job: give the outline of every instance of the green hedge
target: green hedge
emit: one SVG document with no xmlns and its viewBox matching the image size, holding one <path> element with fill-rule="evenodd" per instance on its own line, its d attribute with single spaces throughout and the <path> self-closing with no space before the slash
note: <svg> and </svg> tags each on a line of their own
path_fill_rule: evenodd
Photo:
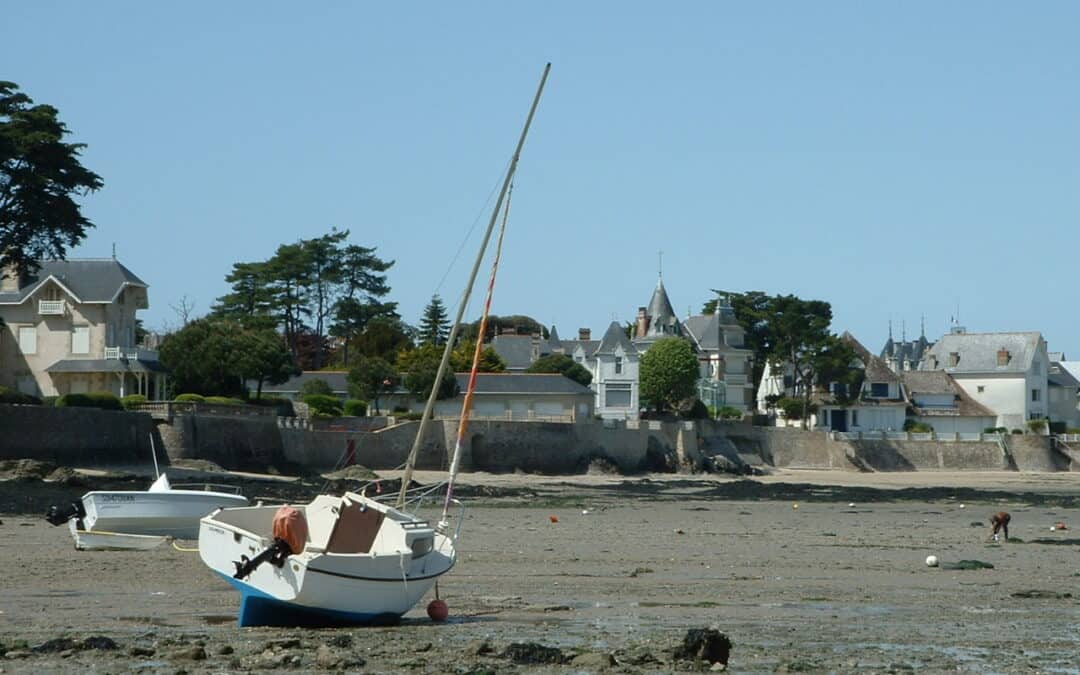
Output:
<svg viewBox="0 0 1080 675">
<path fill-rule="evenodd" d="M 245 405 L 245 402 L 241 399 L 222 396 L 208 396 L 204 398 L 204 402 L 208 404 L 227 405 Z"/>
<path fill-rule="evenodd" d="M 337 417 L 343 414 L 341 400 L 334 396 L 321 394 L 311 394 L 303 396 L 302 401 L 307 404 L 315 416 L 330 417 Z"/>
<path fill-rule="evenodd" d="M 107 410 L 122 410 L 124 409 L 120 399 L 110 392 L 93 392 L 85 394 L 68 394 L 60 397 L 56 400 L 55 407 L 89 407 Z"/>
<path fill-rule="evenodd" d="M 148 399 L 145 395 L 137 394 L 131 394 L 133 395 L 128 395 L 121 398 L 121 403 L 124 409 L 130 410 L 139 405 L 147 403 Z"/>
<path fill-rule="evenodd" d="M 183 393 L 185 394 L 180 394 L 175 397 L 173 401 L 180 402 L 186 402 L 201 403 L 205 401 L 205 399 L 202 395 L 190 393 Z"/>
<path fill-rule="evenodd" d="M 343 410 L 345 416 L 365 416 L 367 411 L 367 402 L 362 400 L 354 399 L 348 399 L 344 401 Z"/>
<path fill-rule="evenodd" d="M 12 404 L 35 405 L 41 405 L 41 400 L 34 396 L 26 394 L 10 388 L 0 386 L 0 403 Z"/>
</svg>

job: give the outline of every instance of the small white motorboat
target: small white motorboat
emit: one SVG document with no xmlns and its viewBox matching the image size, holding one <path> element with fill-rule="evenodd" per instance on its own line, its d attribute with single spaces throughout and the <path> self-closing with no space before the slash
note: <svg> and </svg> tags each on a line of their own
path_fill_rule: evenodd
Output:
<svg viewBox="0 0 1080 675">
<path fill-rule="evenodd" d="M 426 521 L 359 494 L 347 492 L 342 496 L 319 495 L 309 504 L 290 507 L 259 506 L 218 510 L 202 519 L 198 547 L 201 558 L 207 566 L 235 587 L 241 594 L 239 626 L 296 625 L 334 625 L 397 622 L 454 564 L 456 556 L 452 537 L 438 531 Z M 279 531 L 278 518 L 283 510 L 299 521 L 291 536 Z"/>
<path fill-rule="evenodd" d="M 77 550 L 145 550 L 153 548 L 168 540 L 167 536 L 139 535 L 109 532 L 80 530 L 77 519 L 72 519 L 67 522 Z"/>
<path fill-rule="evenodd" d="M 92 491 L 68 506 L 52 506 L 46 517 L 54 526 L 73 520 L 75 525 L 72 531 L 82 533 L 83 548 L 88 548 L 89 534 L 140 535 L 194 539 L 198 537 L 200 518 L 220 507 L 245 506 L 249 503 L 236 487 L 210 484 L 185 484 L 171 485 L 166 474 L 161 474 L 146 491 Z"/>
</svg>

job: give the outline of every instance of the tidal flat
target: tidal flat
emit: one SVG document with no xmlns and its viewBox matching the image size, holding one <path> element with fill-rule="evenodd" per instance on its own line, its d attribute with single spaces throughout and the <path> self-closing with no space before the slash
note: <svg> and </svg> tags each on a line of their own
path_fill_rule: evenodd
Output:
<svg viewBox="0 0 1080 675">
<path fill-rule="evenodd" d="M 38 495 L 56 487 L 30 480 L 0 482 L 6 513 L 0 513 L 0 569 L 4 570 L 0 609 L 0 669 L 6 673 L 95 672 L 349 672 L 484 673 L 611 672 L 658 673 L 720 669 L 673 656 L 689 630 L 714 627 L 731 639 L 729 672 L 1080 672 L 1080 476 L 1056 474 L 915 474 L 897 475 L 786 472 L 754 480 L 712 476 L 556 477 L 464 475 L 460 494 L 466 505 L 457 565 L 438 585 L 451 617 L 439 625 L 428 620 L 422 602 L 396 626 L 311 629 L 236 627 L 237 594 L 203 565 L 191 541 L 140 552 L 75 551 L 66 528 L 52 527 L 41 517 Z M 1012 543 L 987 542 L 991 512 L 1010 511 Z M 948 570 L 947 562 L 982 560 L 993 568 Z M 928 555 L 939 557 L 939 568 L 924 564 Z M 1077 529 L 1050 530 L 1058 522 Z"/>
</svg>

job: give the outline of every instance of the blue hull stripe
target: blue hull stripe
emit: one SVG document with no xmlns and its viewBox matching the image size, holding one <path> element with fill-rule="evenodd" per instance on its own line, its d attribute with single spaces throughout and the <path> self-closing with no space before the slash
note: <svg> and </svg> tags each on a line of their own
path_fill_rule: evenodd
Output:
<svg viewBox="0 0 1080 675">
<path fill-rule="evenodd" d="M 371 613 L 338 611 L 300 605 L 279 600 L 241 581 L 220 573 L 218 574 L 240 592 L 241 600 L 238 621 L 239 627 L 268 626 L 301 627 L 319 627 L 353 625 L 393 625 L 400 621 L 401 615 L 394 613 Z"/>
</svg>

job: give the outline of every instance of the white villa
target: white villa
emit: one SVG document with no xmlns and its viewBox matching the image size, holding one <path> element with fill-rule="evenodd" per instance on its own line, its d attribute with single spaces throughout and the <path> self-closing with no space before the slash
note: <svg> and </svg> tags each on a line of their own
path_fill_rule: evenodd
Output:
<svg viewBox="0 0 1080 675">
<path fill-rule="evenodd" d="M 943 371 L 951 375 L 970 397 L 997 415 L 994 426 L 1024 429 L 1028 420 L 1047 418 L 1050 412 L 1048 401 L 1048 376 L 1050 365 L 1046 343 L 1039 332 L 969 333 L 957 329 L 938 340 L 925 354 L 919 366 L 920 371 Z"/>
<path fill-rule="evenodd" d="M 0 385 L 39 397 L 107 390 L 119 396 L 140 393 L 152 399 L 160 398 L 164 390 L 165 369 L 159 364 L 157 352 L 137 348 L 135 334 L 137 310 L 148 308 L 148 285 L 115 259 L 85 259 L 81 260 L 43 261 L 35 275 L 19 278 L 9 269 L 0 279 Z"/>
</svg>

